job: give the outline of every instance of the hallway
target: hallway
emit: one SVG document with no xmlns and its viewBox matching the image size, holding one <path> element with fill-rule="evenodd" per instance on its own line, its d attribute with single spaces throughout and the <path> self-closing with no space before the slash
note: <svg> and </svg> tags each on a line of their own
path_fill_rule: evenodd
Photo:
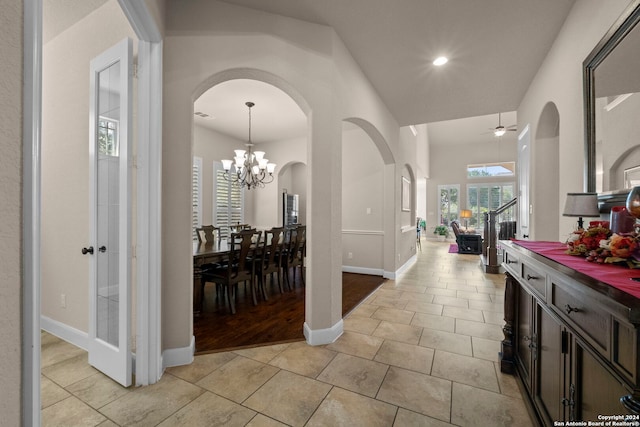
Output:
<svg viewBox="0 0 640 427">
<path fill-rule="evenodd" d="M 331 345 L 312 347 L 302 342 L 276 345 L 196 356 L 192 365 L 167 369 L 160 382 L 150 387 L 124 389 L 87 365 L 87 353 L 46 333 L 42 337 L 42 426 L 236 426 L 320 425 L 405 426 L 409 425 L 432 426 L 532 426 L 514 376 L 500 374 L 498 363 L 499 343 L 503 336 L 501 332 L 504 288 L 503 275 L 484 275 L 477 255 L 448 254 L 449 244 L 423 240 L 417 262 L 395 280 L 389 280 L 344 319 L 345 333 Z"/>
</svg>

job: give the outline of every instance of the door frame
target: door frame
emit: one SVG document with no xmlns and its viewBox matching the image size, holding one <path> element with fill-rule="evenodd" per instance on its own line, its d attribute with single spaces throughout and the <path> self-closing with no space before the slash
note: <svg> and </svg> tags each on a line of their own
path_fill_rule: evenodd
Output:
<svg viewBox="0 0 640 427">
<path fill-rule="evenodd" d="M 138 264 L 137 287 L 137 314 L 136 385 L 157 383 L 162 373 L 161 352 L 161 248 L 162 96 L 162 35 L 145 3 L 133 0 L 117 0 L 139 39 L 138 80 L 138 158 L 136 162 L 138 178 L 137 202 L 138 220 L 136 255 Z M 41 273 L 40 262 L 41 222 L 41 148 L 42 102 L 42 38 L 43 0 L 24 0 L 23 19 L 23 141 L 22 258 L 23 266 L 22 339 L 21 412 L 24 425 L 40 426 L 41 422 L 40 368 L 40 311 Z"/>
</svg>

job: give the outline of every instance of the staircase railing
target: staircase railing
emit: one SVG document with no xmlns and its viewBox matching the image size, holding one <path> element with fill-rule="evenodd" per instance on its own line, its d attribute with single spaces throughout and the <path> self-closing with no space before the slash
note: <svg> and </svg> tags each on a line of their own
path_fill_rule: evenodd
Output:
<svg viewBox="0 0 640 427">
<path fill-rule="evenodd" d="M 496 225 L 498 217 L 512 207 L 516 205 L 517 201 L 517 197 L 494 210 L 484 213 L 484 233 L 482 257 L 485 268 L 485 272 L 494 274 L 499 273 L 500 263 L 498 259 L 498 249 L 497 245 L 498 239 L 498 235 Z"/>
</svg>

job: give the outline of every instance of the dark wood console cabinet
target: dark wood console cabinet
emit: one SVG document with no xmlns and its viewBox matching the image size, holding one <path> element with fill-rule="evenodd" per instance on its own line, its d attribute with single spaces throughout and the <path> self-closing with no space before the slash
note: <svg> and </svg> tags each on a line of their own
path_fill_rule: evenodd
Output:
<svg viewBox="0 0 640 427">
<path fill-rule="evenodd" d="M 541 424 L 553 426 L 555 421 L 603 421 L 602 416 L 626 415 L 628 421 L 640 421 L 640 384 L 638 375 L 640 371 L 639 347 L 640 303 L 639 299 L 511 242 L 502 241 L 503 255 L 502 264 L 506 273 L 504 338 L 501 354 L 501 371 L 518 374 Z"/>
</svg>

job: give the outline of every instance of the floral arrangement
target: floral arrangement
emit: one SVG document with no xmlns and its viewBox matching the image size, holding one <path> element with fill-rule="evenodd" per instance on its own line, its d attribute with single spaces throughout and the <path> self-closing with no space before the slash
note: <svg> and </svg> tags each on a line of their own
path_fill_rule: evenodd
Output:
<svg viewBox="0 0 640 427">
<path fill-rule="evenodd" d="M 632 268 L 640 268 L 640 259 L 636 258 L 636 249 L 640 249 L 639 240 L 640 236 L 635 233 L 616 234 L 607 228 L 600 226 L 591 227 L 586 230 L 577 231 L 571 234 L 567 241 L 567 253 L 573 255 L 586 257 L 586 261 L 600 263 L 623 263 Z"/>
</svg>

